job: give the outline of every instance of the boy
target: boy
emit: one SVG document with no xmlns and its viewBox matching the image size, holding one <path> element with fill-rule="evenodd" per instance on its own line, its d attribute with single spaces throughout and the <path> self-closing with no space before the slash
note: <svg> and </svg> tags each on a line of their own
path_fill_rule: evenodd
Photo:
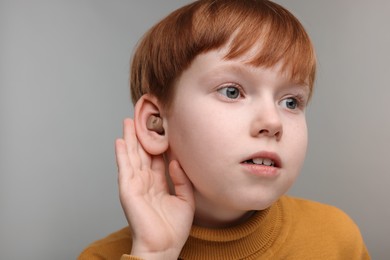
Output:
<svg viewBox="0 0 390 260">
<path fill-rule="evenodd" d="M 124 120 L 124 138 L 116 140 L 116 150 L 120 197 L 130 228 L 125 228 L 93 244 L 82 253 L 80 259 L 320 259 L 370 259 L 358 229 L 351 219 L 338 209 L 317 203 L 288 197 L 283 195 L 297 178 L 305 157 L 307 142 L 305 108 L 311 96 L 314 82 L 316 61 L 313 46 L 303 27 L 292 14 L 277 4 L 264 0 L 200 0 L 177 10 L 152 28 L 141 41 L 134 56 L 131 72 L 131 92 L 135 105 L 134 120 Z"/>
</svg>

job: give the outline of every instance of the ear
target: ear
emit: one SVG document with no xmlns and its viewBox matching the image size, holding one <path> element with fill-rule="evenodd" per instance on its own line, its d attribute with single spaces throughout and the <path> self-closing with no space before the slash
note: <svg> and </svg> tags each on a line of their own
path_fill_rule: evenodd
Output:
<svg viewBox="0 0 390 260">
<path fill-rule="evenodd" d="M 156 97 L 149 94 L 145 94 L 138 100 L 135 106 L 134 117 L 135 129 L 137 137 L 142 146 L 146 152 L 152 155 L 158 155 L 164 153 L 168 148 L 168 139 L 166 133 L 164 130 L 165 121 L 162 115 L 161 107 Z M 162 123 L 162 131 L 149 126 L 151 119 L 157 117 Z"/>
</svg>

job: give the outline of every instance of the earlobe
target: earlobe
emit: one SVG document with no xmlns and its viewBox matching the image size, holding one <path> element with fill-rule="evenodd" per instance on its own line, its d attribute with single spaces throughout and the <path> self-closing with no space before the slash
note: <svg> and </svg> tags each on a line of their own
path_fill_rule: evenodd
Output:
<svg viewBox="0 0 390 260">
<path fill-rule="evenodd" d="M 168 148 L 168 141 L 167 134 L 164 127 L 164 117 L 163 119 L 161 108 L 157 99 L 157 98 L 149 94 L 145 94 L 138 100 L 135 106 L 134 116 L 135 128 L 138 139 L 142 146 L 146 152 L 152 155 L 158 155 L 164 153 Z"/>
</svg>

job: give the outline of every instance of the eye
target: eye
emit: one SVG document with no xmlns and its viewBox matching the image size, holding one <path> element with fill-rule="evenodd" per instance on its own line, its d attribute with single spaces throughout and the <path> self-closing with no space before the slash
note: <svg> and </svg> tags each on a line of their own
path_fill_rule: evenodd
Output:
<svg viewBox="0 0 390 260">
<path fill-rule="evenodd" d="M 242 96 L 241 91 L 239 87 L 233 85 L 229 85 L 221 88 L 217 90 L 218 92 L 219 93 L 226 97 L 230 99 L 237 99 L 241 97 Z"/>
<path fill-rule="evenodd" d="M 289 97 L 291 98 L 287 98 L 283 100 L 282 101 L 282 106 L 283 106 L 289 109 L 294 110 L 298 108 L 299 108 L 300 102 L 297 98 Z"/>
</svg>

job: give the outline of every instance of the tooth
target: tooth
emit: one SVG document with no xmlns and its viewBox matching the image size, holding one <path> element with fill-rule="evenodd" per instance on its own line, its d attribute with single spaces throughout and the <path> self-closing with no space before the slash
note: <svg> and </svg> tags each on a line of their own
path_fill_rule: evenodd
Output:
<svg viewBox="0 0 390 260">
<path fill-rule="evenodd" d="M 254 164 L 263 164 L 263 159 L 261 158 L 254 158 L 253 161 Z"/>
<path fill-rule="evenodd" d="M 273 166 L 273 161 L 269 159 L 263 159 L 263 164 L 267 166 Z"/>
</svg>

